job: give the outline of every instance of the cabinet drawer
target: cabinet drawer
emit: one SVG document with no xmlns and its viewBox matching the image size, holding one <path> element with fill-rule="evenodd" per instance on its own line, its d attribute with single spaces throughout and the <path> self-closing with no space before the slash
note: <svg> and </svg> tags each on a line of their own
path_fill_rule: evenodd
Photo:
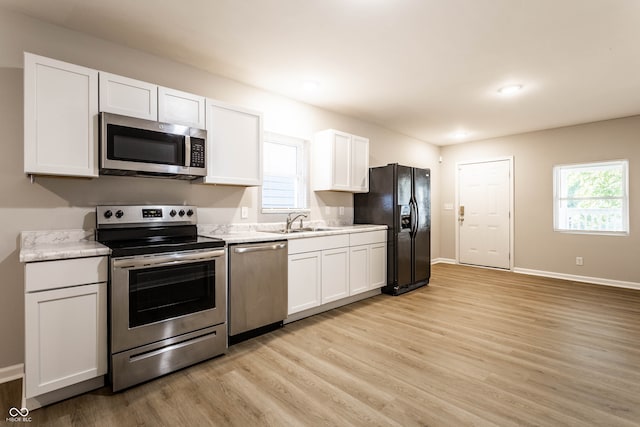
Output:
<svg viewBox="0 0 640 427">
<path fill-rule="evenodd" d="M 386 242 L 387 238 L 387 230 L 377 230 L 379 231 L 364 232 L 358 233 L 354 233 L 350 235 L 350 246 L 355 246 Z"/>
<path fill-rule="evenodd" d="M 29 263 L 25 264 L 25 291 L 30 292 L 46 290 L 64 287 L 95 283 L 106 282 L 108 275 L 108 257 L 98 257 L 80 258 Z"/>
<path fill-rule="evenodd" d="M 293 239 L 289 240 L 289 249 L 288 253 L 292 254 L 331 249 L 349 246 L 349 234 L 341 234 L 339 235 Z"/>
</svg>

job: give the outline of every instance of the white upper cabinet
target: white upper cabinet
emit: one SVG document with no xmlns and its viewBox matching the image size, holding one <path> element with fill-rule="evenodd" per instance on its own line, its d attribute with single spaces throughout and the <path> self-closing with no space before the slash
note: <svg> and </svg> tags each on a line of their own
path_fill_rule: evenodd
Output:
<svg viewBox="0 0 640 427">
<path fill-rule="evenodd" d="M 98 72 L 91 69 L 31 54 L 25 52 L 24 57 L 24 171 L 28 174 L 41 174 L 86 177 L 98 177 L 97 145 L 98 141 Z"/>
<path fill-rule="evenodd" d="M 262 113 L 255 111 L 222 103 L 208 99 L 206 100 L 207 159 L 208 175 L 203 179 L 203 183 L 248 186 L 257 186 L 262 185 L 262 160 L 263 118 Z"/>
<path fill-rule="evenodd" d="M 156 121 L 158 120 L 158 86 L 153 84 L 133 79 L 104 72 L 100 72 L 99 78 L 100 82 L 100 100 L 99 104 L 101 112 L 106 112 Z"/>
<path fill-rule="evenodd" d="M 353 135 L 352 134 L 351 143 L 350 186 L 353 192 L 369 192 L 369 139 Z"/>
<path fill-rule="evenodd" d="M 206 125 L 205 120 L 205 97 L 192 94 L 164 87 L 158 87 L 158 121 L 163 122 L 182 125 L 200 129 L 205 129 Z"/>
<path fill-rule="evenodd" d="M 313 143 L 313 190 L 318 191 L 324 191 L 367 192 L 369 188 L 368 180 L 369 158 L 369 140 L 366 138 L 331 129 L 315 133 Z"/>
</svg>

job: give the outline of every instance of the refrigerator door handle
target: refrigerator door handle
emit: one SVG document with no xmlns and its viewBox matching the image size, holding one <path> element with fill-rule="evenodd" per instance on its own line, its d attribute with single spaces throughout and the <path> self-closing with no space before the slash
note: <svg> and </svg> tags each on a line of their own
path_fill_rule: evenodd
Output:
<svg viewBox="0 0 640 427">
<path fill-rule="evenodd" d="M 413 199 L 410 202 L 410 215 L 411 221 L 410 219 L 411 225 L 410 224 L 411 229 L 411 234 L 413 237 L 417 233 L 418 225 L 418 218 L 417 205 Z"/>
</svg>

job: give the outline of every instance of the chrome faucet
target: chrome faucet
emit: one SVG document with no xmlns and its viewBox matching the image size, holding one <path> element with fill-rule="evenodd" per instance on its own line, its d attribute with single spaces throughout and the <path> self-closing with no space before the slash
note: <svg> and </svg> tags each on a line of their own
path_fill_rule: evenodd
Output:
<svg viewBox="0 0 640 427">
<path fill-rule="evenodd" d="M 302 227 L 302 218 L 307 218 L 308 216 L 309 215 L 303 213 L 299 213 L 292 218 L 291 216 L 295 214 L 294 212 L 288 214 L 287 218 L 286 223 L 285 233 L 289 233 L 291 229 L 292 224 L 299 218 L 301 218 L 301 229 Z"/>
</svg>

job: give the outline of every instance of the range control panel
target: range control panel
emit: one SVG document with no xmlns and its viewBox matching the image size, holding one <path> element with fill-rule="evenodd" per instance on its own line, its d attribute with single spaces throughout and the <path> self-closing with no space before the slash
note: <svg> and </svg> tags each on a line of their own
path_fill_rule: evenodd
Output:
<svg viewBox="0 0 640 427">
<path fill-rule="evenodd" d="M 98 227 L 105 226 L 116 226 L 140 224 L 143 225 L 149 225 L 158 223 L 183 224 L 197 224 L 197 209 L 195 206 L 175 205 L 158 205 L 154 206 L 144 205 L 133 205 L 117 206 L 96 206 L 96 223 Z"/>
</svg>

